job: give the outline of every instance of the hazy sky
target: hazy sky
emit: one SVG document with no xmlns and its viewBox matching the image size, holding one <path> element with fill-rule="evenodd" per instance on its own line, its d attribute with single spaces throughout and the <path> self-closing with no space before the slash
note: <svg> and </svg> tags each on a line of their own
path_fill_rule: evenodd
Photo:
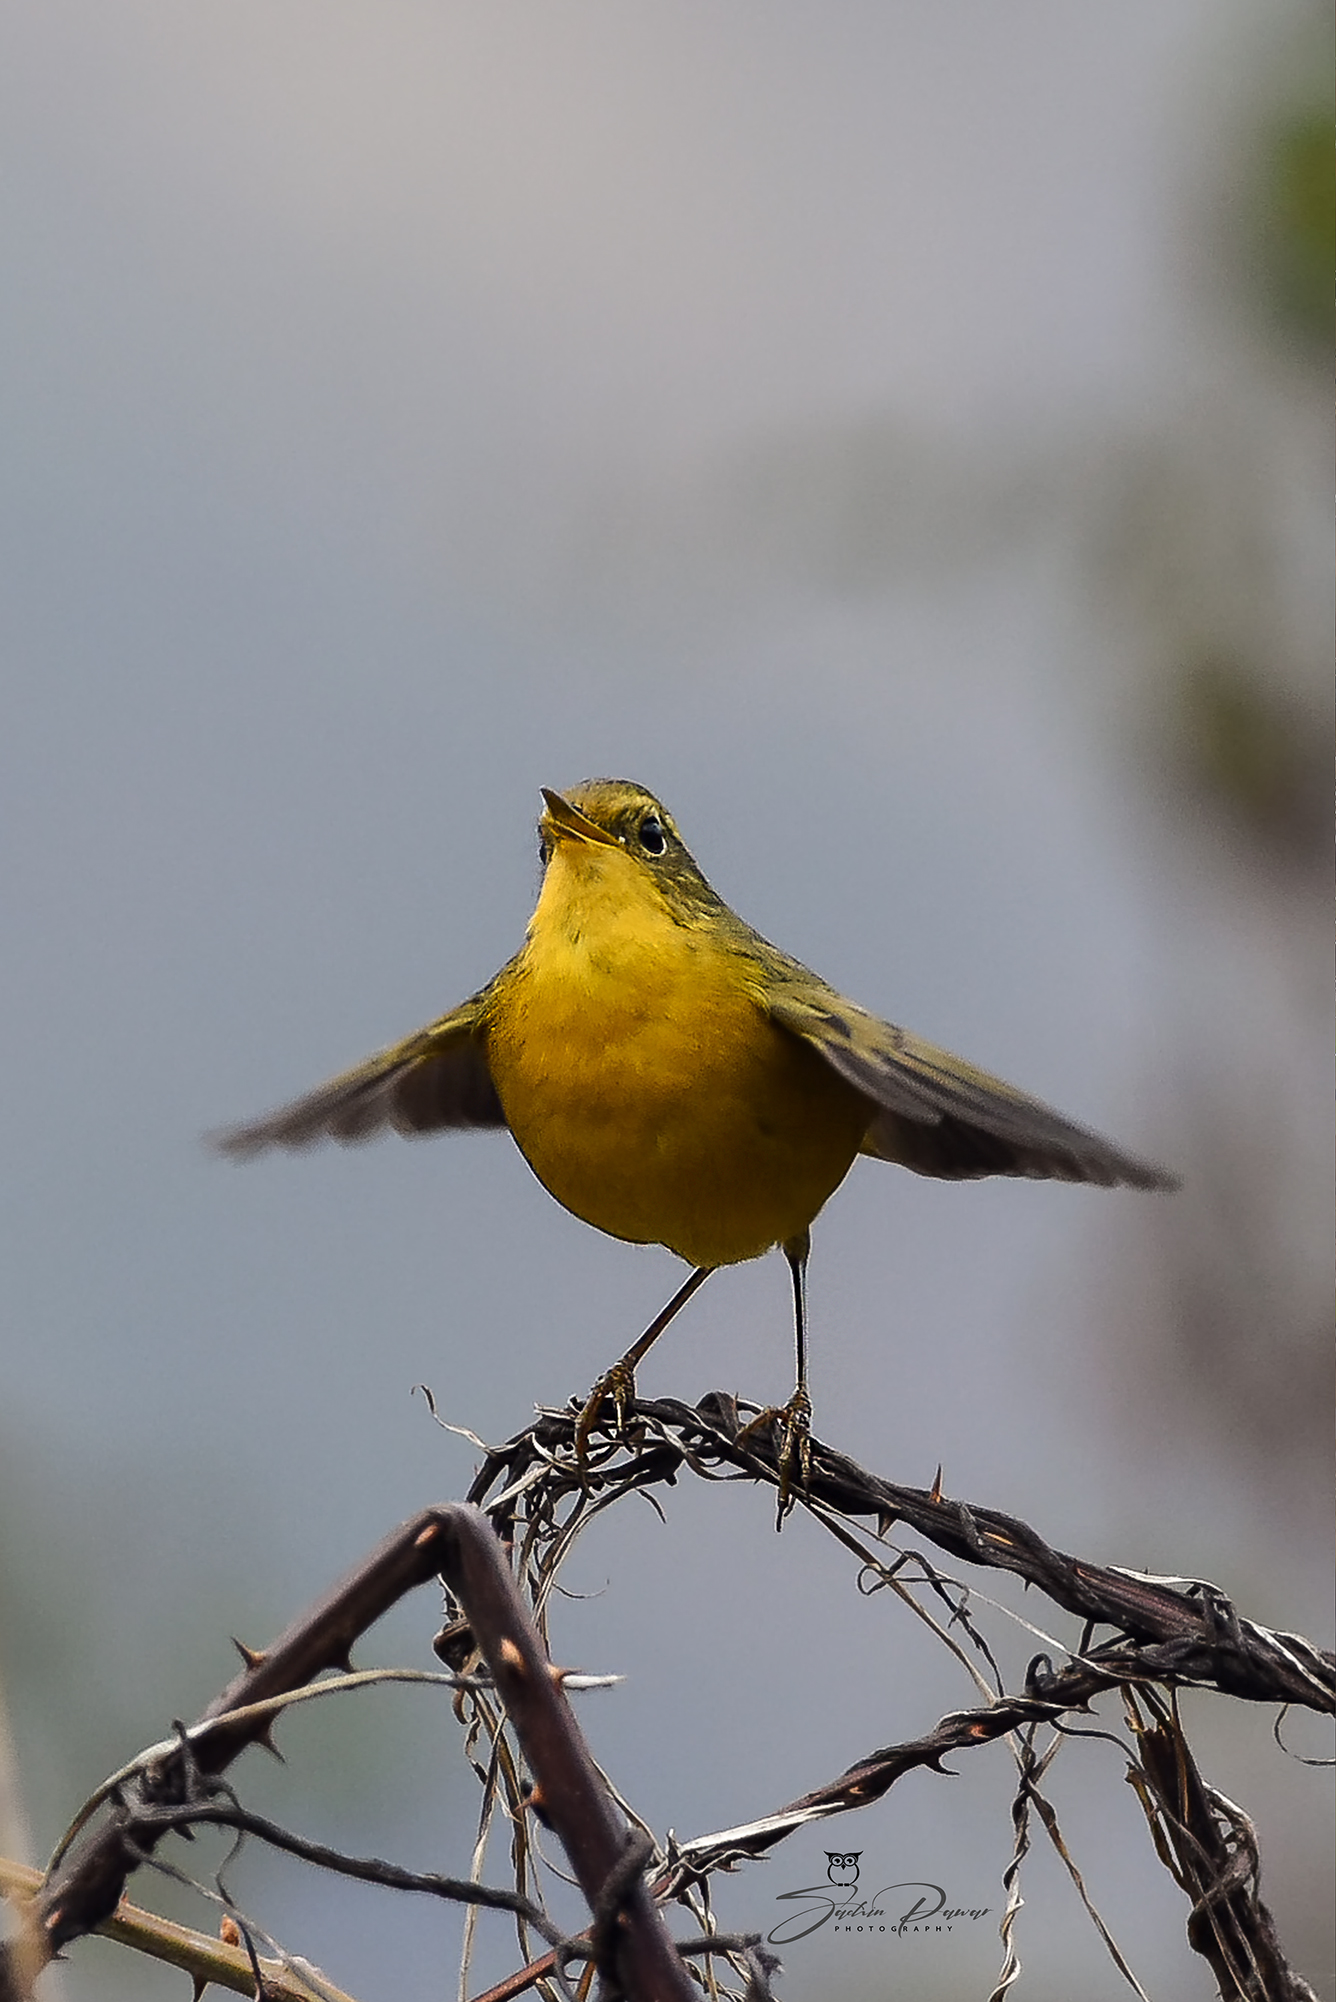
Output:
<svg viewBox="0 0 1336 2002">
<path fill-rule="evenodd" d="M 966 1052 L 1142 1150 L 1173 1155 L 1159 1000 L 1171 980 L 1133 759 L 1097 727 L 1108 658 L 1072 588 L 1074 527 L 1026 480 L 1077 439 L 1093 452 L 1179 395 L 1193 313 L 1184 212 L 1241 11 L 1205 0 L 1125 5 L 702 4 L 49 4 L 10 13 L 0 91 L 6 257 L 0 788 L 4 814 L 8 1357 L 0 1443 L 46 1509 L 68 1502 L 97 1599 L 92 1642 L 128 1660 L 162 1655 L 183 1592 L 200 1698 L 227 1673 L 226 1634 L 281 1620 L 404 1514 L 463 1488 L 471 1464 L 408 1395 L 426 1380 L 449 1418 L 496 1438 L 588 1384 L 678 1283 L 672 1259 L 601 1240 L 551 1205 L 502 1135 L 233 1167 L 204 1153 L 198 1134 L 296 1092 L 463 997 L 517 945 L 534 890 L 537 787 L 620 770 L 663 792 L 708 874 L 754 923 L 872 1006 Z M 946 1189 L 866 1164 L 820 1220 L 812 1275 L 817 1429 L 878 1468 L 1032 1514 L 1048 1534 L 1117 1561 L 1210 1570 L 1225 1534 L 1186 1504 L 1173 1548 L 1123 1548 L 1118 1525 L 1144 1519 L 1107 1444 L 1100 1317 L 1083 1261 L 1135 1236 L 1125 1197 L 1025 1185 Z M 776 1544 L 766 1510 L 681 1494 L 665 1531 L 649 1517 L 608 1530 L 580 1583 L 609 1591 L 567 1641 L 632 1680 L 597 1710 L 598 1748 L 639 1805 L 682 1834 L 761 1811 L 969 1697 L 925 1657 L 891 1700 L 903 1624 L 867 1610 L 797 1524 Z M 718 1276 L 644 1374 L 647 1392 L 788 1392 L 787 1277 L 776 1259 Z M 922 1784 L 847 1838 L 995 1904 L 1006 1836 L 1003 1771 L 983 1842 L 981 1798 Z M 1144 1979 L 1181 1966 L 1182 1910 L 1143 1856 L 1129 1798 L 1124 1845 L 1105 1858 L 1112 1905 L 1141 1935 Z M 367 2000 L 440 1993 L 415 1961 L 390 1973 L 339 1908 L 274 1921 Z M 663 1725 L 683 1686 L 672 1624 L 693 1592 L 713 1605 L 720 1680 L 690 1763 Z M 1036 1919 L 1036 1964 L 1095 1966 L 1098 1950 L 1064 1909 Z M 797 1860 L 738 1896 L 731 1921 L 760 1925 Z M 466 1852 L 470 1802 L 458 1787 L 438 1835 L 456 1866 Z M 155 1681 L 134 1744 L 195 1696 Z M 394 1789 L 381 1773 L 375 1842 L 395 1843 Z M 89 1754 L 111 1765 L 134 1748 L 108 1729 Z"/>
</svg>

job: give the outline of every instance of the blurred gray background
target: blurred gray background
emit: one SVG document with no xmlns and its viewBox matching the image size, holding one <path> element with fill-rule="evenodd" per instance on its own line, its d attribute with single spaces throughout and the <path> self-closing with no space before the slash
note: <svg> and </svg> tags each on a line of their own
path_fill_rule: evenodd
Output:
<svg viewBox="0 0 1336 2002">
<path fill-rule="evenodd" d="M 198 1135 L 302 1090 L 471 992 L 518 943 L 534 891 L 537 787 L 620 772 L 663 794 L 716 887 L 765 932 L 859 998 L 1184 1172 L 1176 1199 L 1010 1184 L 951 1188 L 864 1163 L 818 1223 L 811 1278 L 817 1430 L 883 1473 L 1026 1515 L 1053 1542 L 1096 1559 L 1215 1579 L 1255 1618 L 1329 1640 L 1330 963 L 1326 890 L 1330 633 L 1330 33 L 1317 11 L 1190 0 L 1078 5 L 473 4 L 53 0 L 8 11 L 0 79 L 4 259 L 2 703 L 5 1363 L 0 1411 L 0 1641 L 13 1745 L 4 1839 L 40 1855 L 99 1776 L 198 1707 L 232 1670 L 229 1633 L 259 1644 L 402 1516 L 466 1487 L 474 1457 L 410 1393 L 427 1382 L 446 1418 L 496 1440 L 590 1383 L 677 1284 L 674 1260 L 598 1237 L 551 1204 L 504 1135 L 229 1166 Z M 972 1698 L 968 1682 L 798 1516 L 777 1540 L 764 1495 L 686 1489 L 591 1532 L 553 1619 L 559 1657 L 628 1678 L 583 1706 L 596 1753 L 655 1826 L 684 1836 L 758 1815 Z M 863 1850 L 865 1883 L 926 1878 L 993 1914 L 964 1940 L 795 1946 L 786 1995 L 986 1995 L 995 1964 L 1011 1768 L 1002 1746 L 788 1846 L 720 1891 L 725 1923 L 769 1930 L 835 1845 Z M 283 1726 L 287 1768 L 242 1767 L 245 1794 L 309 1833 L 423 1868 L 466 1869 L 476 1802 L 445 1705 L 414 1692 L 347 1699 Z M 1331 1993 L 1329 1782 L 1272 1743 L 1269 1716 L 1199 1699 L 1186 1714 L 1209 1779 L 1256 1816 L 1281 1933 L 1309 1977 Z M 367 2002 L 452 1995 L 459 1921 L 248 1854 L 234 1880 L 261 1920 Z M 1112 1745 L 1069 1746 L 1051 1789 L 1090 1889 L 1153 1995 L 1210 1995 Z M 785 1396 L 791 1380 L 786 1273 L 777 1258 L 718 1275 L 645 1368 L 646 1394 Z M 1031 1997 L 1125 1992 L 1051 1854 L 1033 1856 L 1020 1937 Z M 44 1994 L 176 1998 L 183 1982 L 89 1942 Z M 424 1595 L 359 1656 L 427 1665 L 437 1606 Z M 498 1920 L 479 1959 L 495 1975 L 514 1958 Z M 1288 1742 L 1314 1757 L 1331 1746 L 1291 1719 Z"/>
</svg>

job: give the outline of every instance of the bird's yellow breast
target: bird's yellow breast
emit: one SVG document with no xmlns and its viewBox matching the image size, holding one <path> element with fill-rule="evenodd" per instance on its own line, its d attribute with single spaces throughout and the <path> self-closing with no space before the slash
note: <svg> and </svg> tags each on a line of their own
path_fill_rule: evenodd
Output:
<svg viewBox="0 0 1336 2002">
<path fill-rule="evenodd" d="M 638 1242 L 661 1242 L 695 1265 L 733 1263 L 756 1255 L 804 1231 L 850 1167 L 868 1125 L 869 1107 L 811 1048 L 770 1021 L 764 1005 L 764 969 L 724 927 L 675 915 L 643 868 L 618 847 L 560 845 L 553 854 L 524 949 L 490 999 L 485 1030 L 489 1068 L 510 1128 L 538 1178 L 569 1211 L 613 1235 Z"/>
</svg>

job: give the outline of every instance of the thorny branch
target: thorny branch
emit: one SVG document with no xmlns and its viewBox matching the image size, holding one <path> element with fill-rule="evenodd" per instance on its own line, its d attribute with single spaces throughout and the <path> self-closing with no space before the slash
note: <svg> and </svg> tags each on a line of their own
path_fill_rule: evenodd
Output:
<svg viewBox="0 0 1336 2002">
<path fill-rule="evenodd" d="M 1290 1702 L 1336 1715 L 1336 1656 L 1295 1635 L 1278 1633 L 1241 1618 L 1223 1591 L 1201 1581 L 1165 1578 L 1090 1563 L 1058 1551 L 1014 1516 L 881 1479 L 834 1449 L 814 1440 L 807 1503 L 822 1519 L 871 1517 L 882 1537 L 899 1522 L 958 1560 L 1012 1572 L 1093 1627 L 1110 1626 L 1117 1636 L 1099 1648 L 1082 1650 L 1082 1660 L 1109 1668 L 1110 1683 L 1125 1681 L 1130 1643 L 1147 1679 L 1200 1685 L 1258 1702 Z M 572 1420 L 570 1412 L 542 1412 L 534 1425 L 488 1455 L 468 1494 L 504 1528 L 523 1510 L 531 1521 L 557 1526 L 557 1510 L 588 1487 L 599 1504 L 630 1490 L 671 1483 L 684 1467 L 706 1478 L 751 1477 L 779 1487 L 774 1442 L 752 1434 L 742 1446 L 737 1400 L 716 1391 L 695 1407 L 673 1400 L 635 1401 L 630 1418 L 642 1441 L 614 1463 L 610 1457 L 581 1472 L 571 1456 Z"/>
<path fill-rule="evenodd" d="M 659 1850 L 643 1830 L 628 1843 L 627 1824 L 593 1765 L 539 1637 L 559 1568 L 583 1526 L 627 1495 L 671 1484 L 682 1474 L 780 1485 L 774 1437 L 747 1431 L 735 1400 L 713 1392 L 699 1404 L 636 1400 L 624 1434 L 596 1437 L 583 1464 L 575 1452 L 575 1411 L 548 1411 L 504 1446 L 487 1451 L 468 1497 L 497 1533 L 473 1534 L 474 1508 L 433 1508 L 403 1526 L 261 1654 L 253 1654 L 182 1742 L 162 1748 L 117 1788 L 110 1813 L 53 1867 L 27 1911 L 43 1959 L 111 1917 L 127 1880 L 169 1829 L 220 1821 L 346 1873 L 512 1910 L 553 1948 L 491 1993 L 516 1996 L 543 1978 L 564 1987 L 563 1960 L 580 1951 L 634 1997 L 697 1993 L 655 1917 L 654 1906 L 677 1898 L 707 1935 L 681 1950 L 726 1952 L 756 1998 L 767 1995 L 770 1964 L 754 1942 L 715 1934 L 707 1896 L 711 1873 L 767 1851 L 798 1828 L 878 1799 L 906 1772 L 1006 1736 L 1016 1748 L 1113 1687 L 1122 1689 L 1139 1758 L 1132 1773 L 1161 1858 L 1193 1902 L 1188 1932 L 1231 2002 L 1311 1995 L 1286 1964 L 1258 1889 L 1255 1842 L 1248 1819 L 1202 1782 L 1182 1735 L 1171 1693 L 1183 1685 L 1336 1715 L 1336 1656 L 1243 1618 L 1216 1586 L 1093 1564 L 1055 1549 L 1013 1516 L 879 1478 L 815 1439 L 805 1507 L 864 1564 L 866 1580 L 899 1591 L 969 1668 L 985 1702 L 945 1716 L 924 1736 L 874 1751 L 825 1785 L 739 1826 Z M 218 1778 L 247 1744 L 268 1740 L 273 1719 L 264 1706 L 349 1663 L 350 1647 L 398 1597 L 443 1574 L 456 1615 L 437 1638 L 437 1655 L 458 1672 L 486 1661 L 496 1688 L 468 1684 L 455 1696 L 473 1742 L 488 1741 L 482 1832 L 500 1805 L 511 1816 L 517 1890 L 499 1893 L 336 1856 L 245 1813 Z M 989 1670 L 989 1676 L 907 1587 L 907 1559 L 885 1541 L 899 1523 L 960 1562 L 1012 1572 L 1085 1623 L 1080 1642 L 1057 1667 L 1047 1652 L 1032 1659 L 1023 1689 L 1007 1693 L 959 1588 L 915 1553 L 913 1581 L 937 1600 Z M 524 1889 L 534 1864 L 528 1826 L 535 1811 L 559 1830 L 595 1918 L 583 1946 L 562 1939 Z M 1081 1885 L 1037 1785 L 1044 1763 L 1021 1752 L 1017 1857 L 1032 1804 Z M 0 1958 L 0 2002 L 22 1993 L 14 1954 Z M 506 1713 L 520 1740 L 528 1775 L 505 1747 Z M 1018 1968 L 1009 1934 L 999 1996 Z M 523 1619 L 515 1582 L 533 1604 L 538 1630 Z"/>
</svg>

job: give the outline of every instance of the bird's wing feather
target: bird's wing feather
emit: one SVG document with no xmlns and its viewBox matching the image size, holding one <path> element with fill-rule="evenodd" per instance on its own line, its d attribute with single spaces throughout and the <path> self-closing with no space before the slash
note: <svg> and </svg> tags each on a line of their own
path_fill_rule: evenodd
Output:
<svg viewBox="0 0 1336 2002">
<path fill-rule="evenodd" d="M 501 1127 L 507 1123 L 489 1071 L 481 1030 L 486 989 L 432 1024 L 291 1103 L 259 1119 L 211 1136 L 212 1144 L 223 1152 L 243 1159 L 273 1147 L 302 1149 L 329 1137 L 344 1144 L 363 1141 L 387 1126 L 408 1135 L 444 1128 Z"/>
<path fill-rule="evenodd" d="M 868 1100 L 872 1116 L 861 1151 L 930 1176 L 952 1179 L 1004 1175 L 1151 1188 L 1173 1188 L 1177 1179 L 1163 1169 L 1135 1158 L 1048 1106 L 987 1073 L 848 1002 L 822 983 L 820 993 L 780 991 L 770 996 L 771 1018 L 816 1049 L 830 1066 Z"/>
</svg>

